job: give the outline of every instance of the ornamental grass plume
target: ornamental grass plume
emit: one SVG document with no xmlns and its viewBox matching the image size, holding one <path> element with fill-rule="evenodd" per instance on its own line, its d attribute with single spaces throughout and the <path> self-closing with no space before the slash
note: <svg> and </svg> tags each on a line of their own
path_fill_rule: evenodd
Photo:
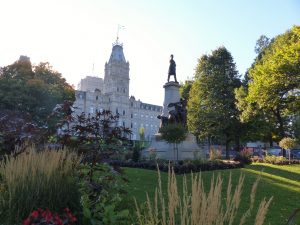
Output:
<svg viewBox="0 0 300 225">
<path fill-rule="evenodd" d="M 257 179 L 253 185 L 250 197 L 250 204 L 248 209 L 242 214 L 241 218 L 236 217 L 240 205 L 244 179 L 244 175 L 240 175 L 238 183 L 234 190 L 231 183 L 231 174 L 228 183 L 225 201 L 222 197 L 222 188 L 223 180 L 219 174 L 216 178 L 213 175 L 208 193 L 204 189 L 203 180 L 202 182 L 201 174 L 191 174 L 191 190 L 189 191 L 186 178 L 184 175 L 183 184 L 183 190 L 182 195 L 178 194 L 176 177 L 173 169 L 169 165 L 168 180 L 168 198 L 166 202 L 162 189 L 160 172 L 158 168 L 158 187 L 155 192 L 154 203 L 152 204 L 147 194 L 146 208 L 143 210 L 138 205 L 136 199 L 135 201 L 138 224 L 143 225 L 173 225 L 177 224 L 184 225 L 231 225 L 236 224 L 243 225 L 250 217 L 253 210 L 254 202 L 258 183 L 260 178 Z M 262 225 L 264 221 L 269 206 L 272 200 L 272 197 L 267 200 L 263 199 L 259 206 L 254 225 Z"/>
<path fill-rule="evenodd" d="M 59 210 L 65 207 L 70 207 L 73 211 L 79 209 L 80 203 L 79 201 L 80 197 L 78 190 L 77 182 L 75 176 L 76 169 L 80 162 L 81 158 L 74 153 L 66 149 L 37 151 L 32 145 L 23 152 L 15 157 L 11 156 L 6 156 L 4 160 L 0 164 L 0 184 L 4 187 L 4 191 L 0 192 L 0 224 L 17 224 L 33 210 L 37 208 L 48 208 L 52 210 Z"/>
</svg>

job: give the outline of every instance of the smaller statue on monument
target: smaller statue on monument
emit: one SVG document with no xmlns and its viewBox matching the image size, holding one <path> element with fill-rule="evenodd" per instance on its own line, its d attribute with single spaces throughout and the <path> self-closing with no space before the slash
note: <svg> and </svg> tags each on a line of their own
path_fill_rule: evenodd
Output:
<svg viewBox="0 0 300 225">
<path fill-rule="evenodd" d="M 170 76 L 173 75 L 176 83 L 178 83 L 176 77 L 176 64 L 174 60 L 173 59 L 173 55 L 169 56 L 171 57 L 170 62 L 168 74 L 168 83 L 170 79 Z"/>
</svg>

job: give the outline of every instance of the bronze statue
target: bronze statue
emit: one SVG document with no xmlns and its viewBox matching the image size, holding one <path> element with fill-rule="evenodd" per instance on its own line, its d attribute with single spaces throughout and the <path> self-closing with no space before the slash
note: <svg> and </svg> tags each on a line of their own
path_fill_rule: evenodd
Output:
<svg viewBox="0 0 300 225">
<path fill-rule="evenodd" d="M 176 64 L 174 60 L 173 59 L 173 55 L 169 56 L 171 57 L 170 62 L 168 74 L 168 83 L 170 79 L 171 74 L 172 76 L 173 74 L 175 81 L 176 82 L 178 83 L 176 77 Z"/>
<path fill-rule="evenodd" d="M 187 100 L 181 98 L 179 102 L 172 103 L 168 104 L 168 107 L 175 107 L 175 109 L 169 111 L 169 113 L 168 117 L 160 115 L 156 117 L 161 120 L 160 128 L 161 127 L 163 127 L 168 124 L 176 123 L 181 124 L 184 126 L 186 126 L 187 118 L 187 110 L 186 108 L 187 104 Z"/>
</svg>

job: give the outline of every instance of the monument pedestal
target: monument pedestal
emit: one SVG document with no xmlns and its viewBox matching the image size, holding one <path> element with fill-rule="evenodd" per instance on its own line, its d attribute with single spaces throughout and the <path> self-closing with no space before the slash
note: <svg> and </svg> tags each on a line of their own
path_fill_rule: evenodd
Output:
<svg viewBox="0 0 300 225">
<path fill-rule="evenodd" d="M 179 90 L 180 86 L 178 82 L 174 82 L 170 81 L 172 82 L 168 82 L 162 87 L 166 90 L 165 91 L 162 116 L 168 117 L 170 109 L 171 110 L 175 108 L 173 107 L 169 107 L 167 106 L 171 103 L 179 102 L 180 100 L 180 95 Z"/>
<path fill-rule="evenodd" d="M 196 137 L 193 135 L 189 133 L 184 141 L 179 144 L 178 145 L 178 154 L 176 149 L 175 153 L 174 150 L 174 145 L 170 144 L 165 141 L 161 139 L 161 134 L 157 133 L 152 137 L 150 147 L 145 150 L 144 150 L 142 155 L 148 158 L 150 154 L 155 153 L 157 158 L 169 160 L 177 160 L 177 153 L 178 155 L 178 160 L 192 159 L 196 159 L 200 158 L 204 159 L 205 157 L 204 149 L 201 149 L 198 145 L 196 141 Z"/>
<path fill-rule="evenodd" d="M 157 158 L 165 159 L 170 160 L 177 160 L 177 153 L 178 155 L 178 160 L 190 159 L 201 158 L 205 158 L 204 150 L 199 147 L 196 141 L 196 137 L 189 133 L 184 141 L 177 145 L 178 153 L 177 150 L 174 153 L 174 144 L 170 144 L 161 138 L 161 134 L 157 133 L 151 138 L 151 142 L 150 147 L 143 151 L 143 156 L 148 157 L 151 153 L 155 152 Z M 167 118 L 169 115 L 169 111 L 174 110 L 174 107 L 168 107 L 170 103 L 175 103 L 180 101 L 180 97 L 179 90 L 180 86 L 178 82 L 168 82 L 164 85 L 165 93 L 163 107 L 162 116 Z"/>
</svg>

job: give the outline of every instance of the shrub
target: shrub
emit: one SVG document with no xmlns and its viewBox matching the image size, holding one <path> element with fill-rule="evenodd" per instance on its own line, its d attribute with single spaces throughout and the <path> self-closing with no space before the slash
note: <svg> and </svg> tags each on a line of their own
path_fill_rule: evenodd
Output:
<svg viewBox="0 0 300 225">
<path fill-rule="evenodd" d="M 274 156 L 276 155 L 268 156 L 269 155 L 265 156 L 264 160 L 266 163 L 277 164 L 285 164 L 283 163 L 287 162 L 286 158 L 285 158 L 282 156 Z"/>
<path fill-rule="evenodd" d="M 34 147 L 29 147 L 26 151 L 15 157 L 7 156 L 0 164 L 1 186 L 5 188 L 0 194 L 0 220 L 1 224 L 13 224 L 18 223 L 30 213 L 34 209 L 41 207 L 57 211 L 65 207 L 70 207 L 73 211 L 79 209 L 79 195 L 77 183 L 75 177 L 76 167 L 79 165 L 80 159 L 76 154 L 65 149 L 56 151 L 46 150 L 37 153 Z"/>
<path fill-rule="evenodd" d="M 121 225 L 129 224 L 129 213 L 128 209 L 124 209 L 123 202 L 123 198 L 126 192 L 123 190 L 124 182 L 123 177 L 116 171 L 112 169 L 109 165 L 105 164 L 96 163 L 94 164 L 89 164 L 81 165 L 80 172 L 80 180 L 81 203 L 83 211 L 83 224 L 87 225 L 94 224 L 117 224 Z"/>
<path fill-rule="evenodd" d="M 245 224 L 246 220 L 250 218 L 253 208 L 259 178 L 253 185 L 250 197 L 250 207 L 242 214 L 241 218 L 237 218 L 237 215 L 241 200 L 242 190 L 244 179 L 244 175 L 240 176 L 238 184 L 233 192 L 232 191 L 231 176 L 230 176 L 227 189 L 227 194 L 226 199 L 222 198 L 222 185 L 223 181 L 220 175 L 215 179 L 212 177 L 210 189 L 207 194 L 204 190 L 201 175 L 192 175 L 191 182 L 191 191 L 188 190 L 186 176 L 183 180 L 183 191 L 182 198 L 179 193 L 175 174 L 173 169 L 169 167 L 168 178 L 167 194 L 163 193 L 162 188 L 160 174 L 158 169 L 158 187 L 155 192 L 155 198 L 152 204 L 147 194 L 147 200 L 144 211 L 138 206 L 136 201 L 135 201 L 138 224 L 143 225 L 165 225 L 170 224 L 193 225 L 206 225 Z M 262 225 L 269 206 L 272 200 L 272 197 L 268 200 L 263 199 L 259 206 L 255 220 L 255 225 Z M 169 196 L 166 201 L 165 196 Z"/>
<path fill-rule="evenodd" d="M 33 211 L 28 218 L 27 218 L 23 221 L 22 225 L 73 225 L 77 222 L 77 218 L 73 215 L 69 208 L 64 208 L 64 213 L 60 215 L 56 213 L 51 212 L 49 209 L 44 210 L 40 208 L 38 209 Z"/>
<path fill-rule="evenodd" d="M 220 160 L 218 161 L 205 161 L 193 160 L 187 161 L 189 160 L 185 161 L 178 161 L 178 163 L 172 162 L 169 163 L 173 166 L 173 167 L 176 174 L 183 174 L 193 172 L 207 171 L 214 170 L 232 169 L 236 168 L 240 168 L 244 166 L 245 165 L 239 162 L 224 162 Z M 168 170 L 168 161 L 160 159 L 159 160 L 153 161 L 128 162 L 120 161 L 110 161 L 110 164 L 116 166 L 125 167 L 140 168 L 145 169 L 156 170 L 157 166 L 158 166 L 161 171 L 167 172 Z"/>
<path fill-rule="evenodd" d="M 252 153 L 251 152 L 249 149 L 243 149 L 243 150 L 239 152 L 236 156 L 234 160 L 237 161 L 239 161 L 244 164 L 251 164 L 252 161 L 251 160 Z"/>
<path fill-rule="evenodd" d="M 138 146 L 134 146 L 133 150 L 132 159 L 134 162 L 138 162 L 140 159 L 141 155 L 140 150 Z"/>
</svg>

